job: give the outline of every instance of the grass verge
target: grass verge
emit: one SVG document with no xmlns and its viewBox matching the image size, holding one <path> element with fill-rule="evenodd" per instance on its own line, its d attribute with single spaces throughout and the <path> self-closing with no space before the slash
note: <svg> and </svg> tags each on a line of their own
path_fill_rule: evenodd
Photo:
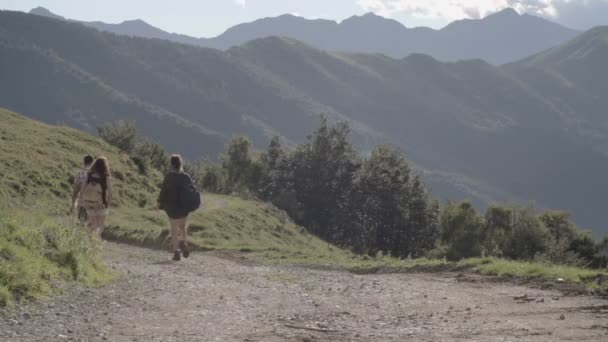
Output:
<svg viewBox="0 0 608 342">
<path fill-rule="evenodd" d="M 104 265 L 98 255 L 99 248 L 96 242 L 90 240 L 84 229 L 68 222 L 63 222 L 35 215 L 15 214 L 7 215 L 0 211 L 0 306 L 9 306 L 19 301 L 43 297 L 61 291 L 63 282 L 75 282 L 87 286 L 101 286 L 110 282 L 115 277 Z"/>
<path fill-rule="evenodd" d="M 206 250 L 246 252 L 248 257 L 264 263 L 302 265 L 317 267 L 344 269 L 358 274 L 377 273 L 411 272 L 472 271 L 483 275 L 516 278 L 537 278 L 545 281 L 562 282 L 581 285 L 591 290 L 608 291 L 608 272 L 575 267 L 534 262 L 524 262 L 493 258 L 475 258 L 453 263 L 438 259 L 407 259 L 403 260 L 387 257 L 372 257 L 355 255 L 321 240 L 309 234 L 303 229 L 293 223 L 285 213 L 266 203 L 219 195 L 206 194 L 203 202 L 204 208 L 190 217 L 190 240 L 195 250 Z M 113 213 L 105 237 L 110 240 L 155 248 L 169 249 L 168 222 L 164 213 L 146 209 L 130 208 L 124 211 L 118 210 Z"/>
</svg>

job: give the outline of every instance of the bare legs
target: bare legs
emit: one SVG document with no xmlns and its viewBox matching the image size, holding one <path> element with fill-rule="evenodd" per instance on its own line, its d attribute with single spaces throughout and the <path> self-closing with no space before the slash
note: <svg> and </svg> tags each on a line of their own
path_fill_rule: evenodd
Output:
<svg viewBox="0 0 608 342">
<path fill-rule="evenodd" d="M 105 224 L 107 216 L 107 215 L 103 214 L 101 215 L 89 215 L 88 220 L 88 228 L 91 234 L 91 236 L 101 239 L 101 236 L 105 228 Z"/>
<path fill-rule="evenodd" d="M 178 252 L 180 249 L 180 243 L 185 243 L 187 236 L 187 217 L 177 219 L 170 219 L 170 229 L 171 237 L 173 252 Z"/>
</svg>

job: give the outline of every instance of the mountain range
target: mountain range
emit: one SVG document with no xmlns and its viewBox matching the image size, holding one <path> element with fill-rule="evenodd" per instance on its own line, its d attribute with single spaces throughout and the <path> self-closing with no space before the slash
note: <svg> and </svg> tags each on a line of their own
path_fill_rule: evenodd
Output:
<svg viewBox="0 0 608 342">
<path fill-rule="evenodd" d="M 322 50 L 357 53 L 379 53 L 395 58 L 402 58 L 414 53 L 428 54 L 441 61 L 454 61 L 470 59 L 481 59 L 497 65 L 518 60 L 565 42 L 576 36 L 579 32 L 541 18 L 525 14 L 521 15 L 512 9 L 506 9 L 482 19 L 456 21 L 442 29 L 438 30 L 427 28 L 407 28 L 400 23 L 371 13 L 361 16 L 354 16 L 339 23 L 331 20 L 311 20 L 291 15 L 266 18 L 234 26 L 219 36 L 212 38 L 197 38 L 163 31 L 141 20 L 131 20 L 116 24 L 110 24 L 99 22 L 81 22 L 86 25 L 101 30 L 123 35 L 163 39 L 188 44 L 225 50 L 252 40 L 274 36 L 292 38 Z M 63 19 L 44 8 L 38 7 L 30 12 L 34 14 Z"/>
<path fill-rule="evenodd" d="M 332 120 L 346 120 L 352 123 L 355 144 L 364 151 L 379 143 L 390 143 L 402 148 L 438 197 L 445 199 L 470 198 L 481 206 L 496 201 L 532 201 L 542 208 L 558 208 L 570 210 L 579 224 L 593 229 L 599 235 L 607 232 L 603 216 L 608 188 L 608 122 L 606 118 L 608 79 L 608 27 L 600 27 L 584 33 L 567 43 L 514 63 L 498 67 L 479 60 L 444 63 L 426 55 L 414 54 L 400 60 L 377 54 L 350 54 L 323 51 L 292 39 L 272 37 L 254 40 L 225 51 L 181 44 L 163 40 L 114 35 L 86 27 L 78 23 L 15 12 L 1 11 L 0 19 L 0 105 L 45 122 L 61 123 L 92 132 L 99 123 L 121 119 L 133 119 L 145 135 L 192 158 L 216 156 L 232 136 L 244 134 L 252 138 L 256 146 L 261 147 L 276 133 L 289 142 L 300 142 L 319 124 L 319 115 L 324 114 Z"/>
</svg>

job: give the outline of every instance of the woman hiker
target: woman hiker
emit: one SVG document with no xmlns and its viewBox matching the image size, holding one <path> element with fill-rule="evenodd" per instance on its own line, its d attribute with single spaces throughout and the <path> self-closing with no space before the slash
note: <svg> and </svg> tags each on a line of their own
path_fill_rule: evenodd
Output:
<svg viewBox="0 0 608 342">
<path fill-rule="evenodd" d="M 93 163 L 86 174 L 86 182 L 82 187 L 78 197 L 80 205 L 86 210 L 87 220 L 87 225 L 92 235 L 101 238 L 105 225 L 112 197 L 112 189 L 109 164 L 105 157 L 99 157 Z"/>
<path fill-rule="evenodd" d="M 164 210 L 169 217 L 170 225 L 170 230 L 173 252 L 173 260 L 177 261 L 181 260 L 180 251 L 184 258 L 188 258 L 190 253 L 186 240 L 187 238 L 187 226 L 188 214 L 192 211 L 191 205 L 184 203 L 184 193 L 193 188 L 193 183 L 191 178 L 188 174 L 184 172 L 182 166 L 183 162 L 180 155 L 172 155 L 170 159 L 170 171 L 165 175 L 158 200 L 158 209 Z"/>
</svg>

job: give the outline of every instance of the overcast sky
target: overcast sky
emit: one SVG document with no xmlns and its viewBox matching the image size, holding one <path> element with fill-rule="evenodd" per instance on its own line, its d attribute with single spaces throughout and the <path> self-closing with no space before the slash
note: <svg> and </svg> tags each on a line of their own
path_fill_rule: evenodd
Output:
<svg viewBox="0 0 608 342">
<path fill-rule="evenodd" d="M 170 0 L 0 0 L 0 9 L 27 11 L 38 6 L 46 7 L 55 13 L 71 19 L 116 23 L 131 19 L 142 19 L 151 24 L 164 30 L 200 37 L 216 36 L 235 24 L 251 21 L 260 18 L 288 13 L 309 18 L 325 18 L 339 21 L 351 16 L 371 12 L 398 20 L 408 27 L 423 26 L 439 28 L 454 20 L 466 18 L 479 18 L 510 6 L 520 11 L 545 17 L 573 28 L 584 29 L 599 25 L 608 25 L 608 0 Z"/>
</svg>

